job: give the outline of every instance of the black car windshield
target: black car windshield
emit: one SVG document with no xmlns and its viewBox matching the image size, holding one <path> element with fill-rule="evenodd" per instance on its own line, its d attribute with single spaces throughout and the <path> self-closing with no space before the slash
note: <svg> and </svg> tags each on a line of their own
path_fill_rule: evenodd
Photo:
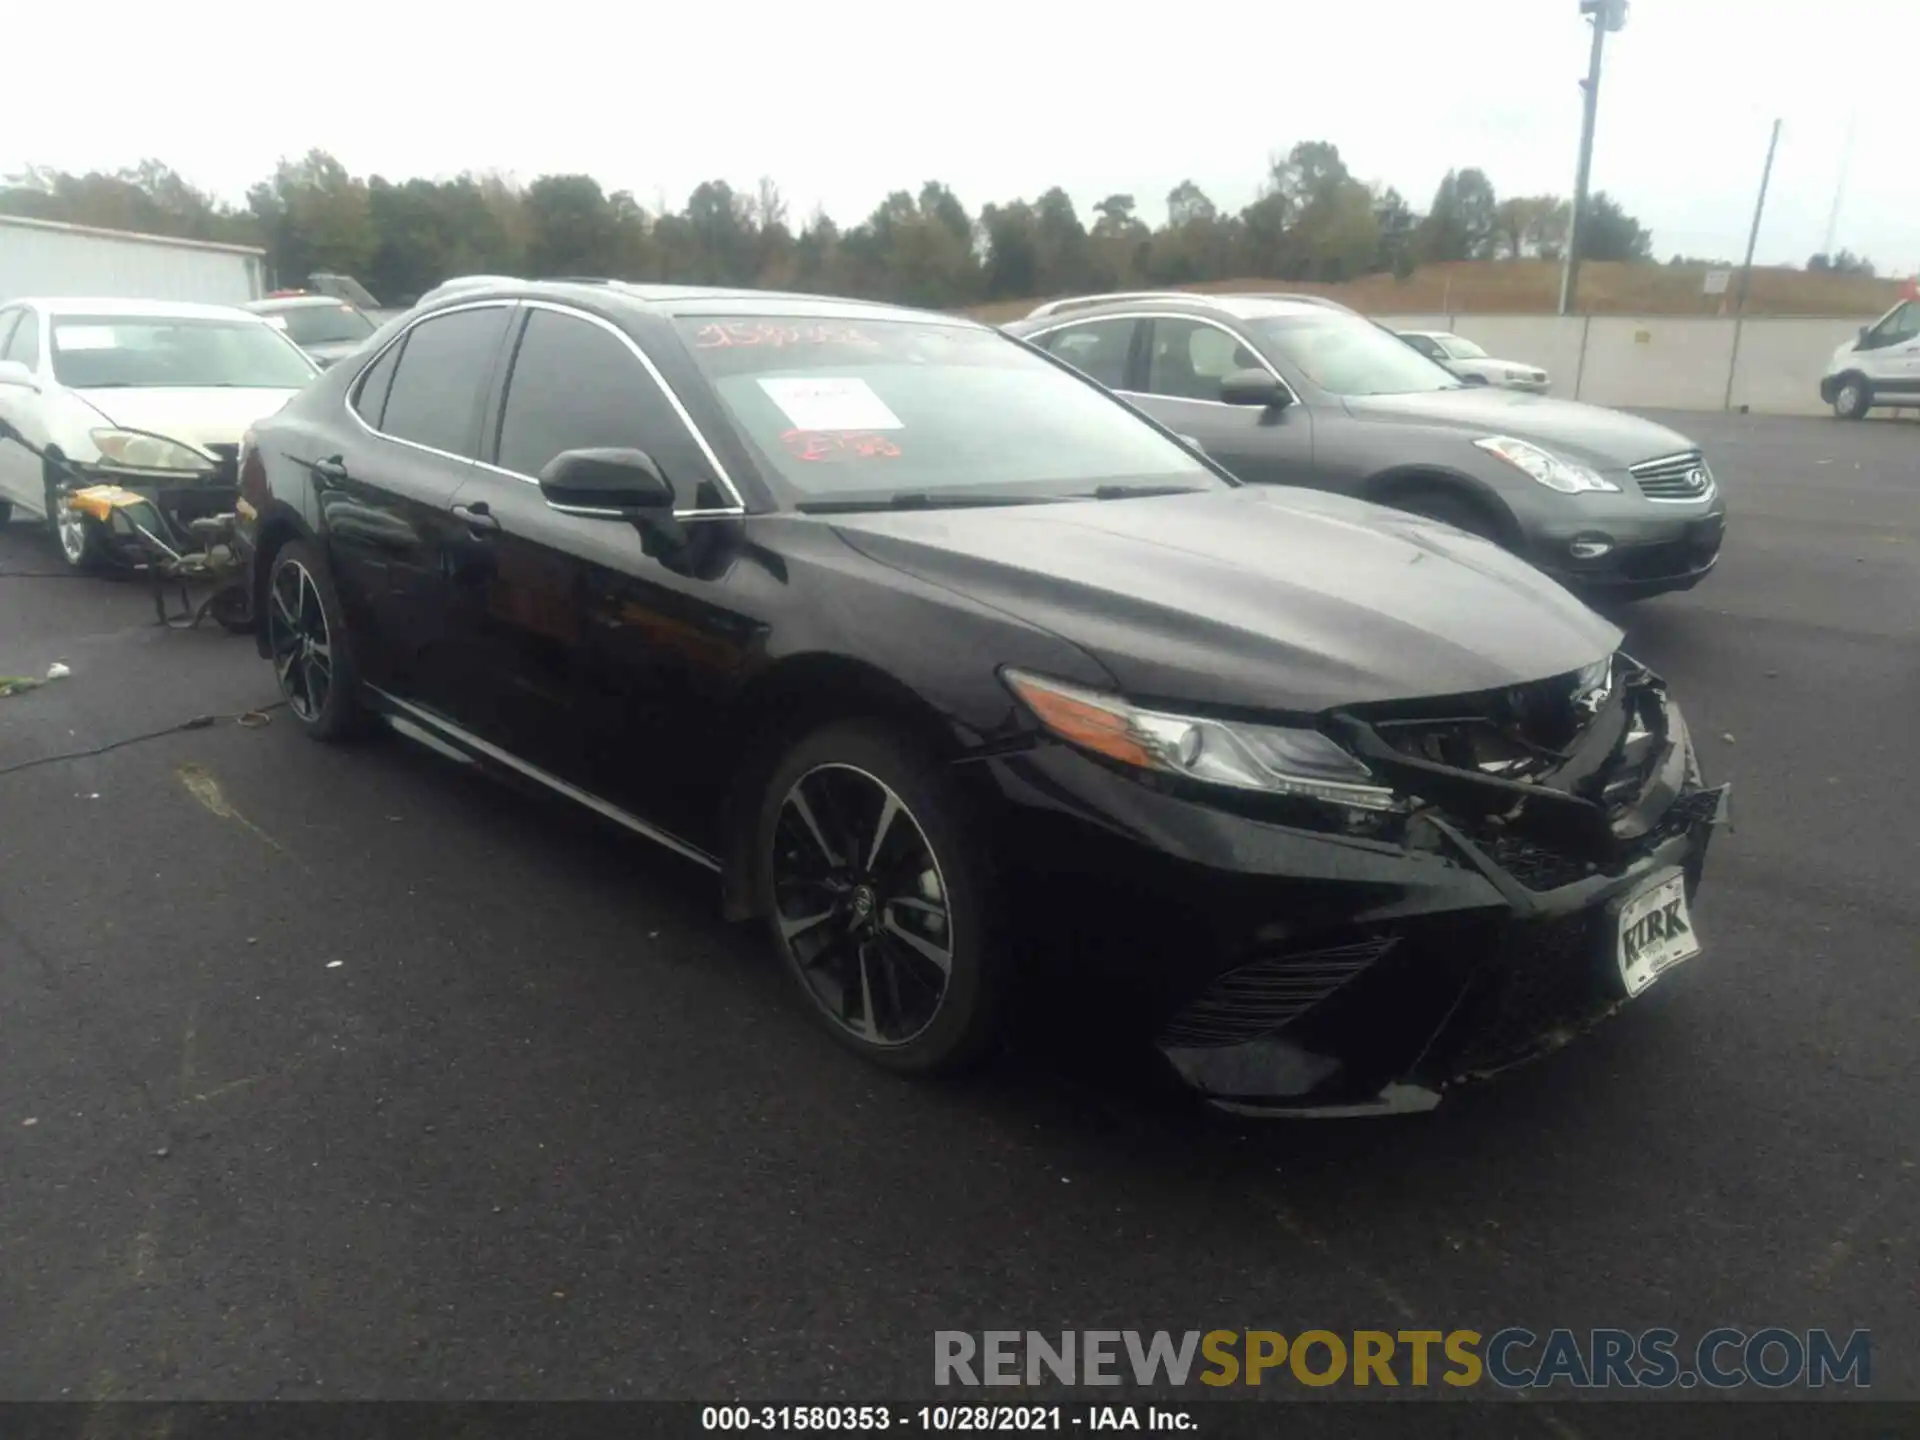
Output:
<svg viewBox="0 0 1920 1440">
<path fill-rule="evenodd" d="M 259 321 L 179 317 L 91 315 L 55 317 L 52 326 L 52 366 L 55 379 L 69 388 L 237 388 L 300 389 L 316 374 L 313 364 L 268 325 Z"/>
<path fill-rule="evenodd" d="M 1148 489 L 1225 489 L 1226 482 L 1106 393 L 992 330 L 927 321 L 708 316 L 680 316 L 679 332 L 731 416 L 789 502 L 848 502 L 951 495 L 958 503 L 1034 500 Z"/>
<path fill-rule="evenodd" d="M 262 312 L 269 323 L 281 329 L 295 343 L 302 346 L 337 343 L 357 343 L 373 333 L 376 327 L 363 313 L 351 305 L 343 302 L 337 304 L 296 306 L 273 312 Z"/>
<path fill-rule="evenodd" d="M 1335 395 L 1352 397 L 1427 392 L 1461 388 L 1460 378 L 1395 335 L 1359 318 L 1328 312 L 1305 316 L 1263 318 L 1252 323 L 1271 353 L 1321 389 Z"/>
</svg>

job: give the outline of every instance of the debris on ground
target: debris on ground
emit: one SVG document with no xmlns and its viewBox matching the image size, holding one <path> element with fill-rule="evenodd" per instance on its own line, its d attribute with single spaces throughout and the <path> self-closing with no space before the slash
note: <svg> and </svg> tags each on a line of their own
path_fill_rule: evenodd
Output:
<svg viewBox="0 0 1920 1440">
<path fill-rule="evenodd" d="M 0 676 L 0 699 L 37 688 L 52 681 L 68 677 L 71 673 L 70 668 L 60 661 L 50 665 L 44 678 L 25 676 Z"/>
</svg>

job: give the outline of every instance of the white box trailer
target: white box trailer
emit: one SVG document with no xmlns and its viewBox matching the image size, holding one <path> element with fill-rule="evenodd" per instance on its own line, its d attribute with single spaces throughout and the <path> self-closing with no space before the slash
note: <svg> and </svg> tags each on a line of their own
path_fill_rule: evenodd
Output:
<svg viewBox="0 0 1920 1440">
<path fill-rule="evenodd" d="M 264 295 L 265 254 L 261 248 L 141 234 L 0 214 L 0 303 L 20 297 L 87 297 L 143 299 L 241 305 Z"/>
</svg>

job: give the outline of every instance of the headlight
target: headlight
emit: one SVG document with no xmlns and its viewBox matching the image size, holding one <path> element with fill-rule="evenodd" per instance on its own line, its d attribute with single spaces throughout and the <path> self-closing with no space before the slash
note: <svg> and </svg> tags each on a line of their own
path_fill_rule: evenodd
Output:
<svg viewBox="0 0 1920 1440">
<path fill-rule="evenodd" d="M 1002 673 L 1008 685 L 1052 734 L 1079 747 L 1130 766 L 1235 789 L 1299 797 L 1357 809 L 1386 811 L 1401 808 L 1392 790 L 1379 785 L 1366 767 L 1320 732 L 1142 710 L 1120 697 L 1009 669 Z"/>
<path fill-rule="evenodd" d="M 183 444 L 144 433 L 118 429 L 99 429 L 91 432 L 91 438 L 105 461 L 132 469 L 199 472 L 213 469 L 216 463 L 209 457 Z"/>
<path fill-rule="evenodd" d="M 1561 493 L 1572 494 L 1587 492 L 1617 492 L 1621 488 L 1588 467 L 1560 458 L 1529 442 L 1506 436 L 1495 436 L 1474 440 L 1475 445 L 1521 470 L 1538 483 Z"/>
</svg>

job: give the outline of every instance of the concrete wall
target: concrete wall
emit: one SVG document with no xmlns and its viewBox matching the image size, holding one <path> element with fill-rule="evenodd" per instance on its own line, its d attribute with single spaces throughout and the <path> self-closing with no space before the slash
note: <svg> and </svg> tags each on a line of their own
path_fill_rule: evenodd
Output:
<svg viewBox="0 0 1920 1440">
<path fill-rule="evenodd" d="M 1872 318 L 1756 318 L 1740 324 L 1736 358 L 1734 320 L 1709 317 L 1460 315 L 1381 316 L 1381 322 L 1395 329 L 1450 330 L 1478 343 L 1496 357 L 1535 364 L 1550 372 L 1555 396 L 1612 406 L 1718 410 L 1729 403 L 1728 382 L 1732 379 L 1731 405 L 1761 413 L 1824 414 L 1817 388 L 1833 350 Z"/>
</svg>

